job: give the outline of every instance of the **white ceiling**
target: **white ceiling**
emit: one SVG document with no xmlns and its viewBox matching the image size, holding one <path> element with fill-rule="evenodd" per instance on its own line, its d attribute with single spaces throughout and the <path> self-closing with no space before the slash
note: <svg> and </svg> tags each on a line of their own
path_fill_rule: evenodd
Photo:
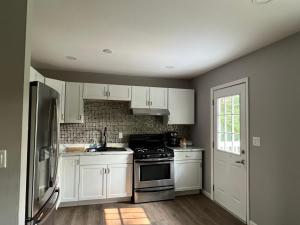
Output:
<svg viewBox="0 0 300 225">
<path fill-rule="evenodd" d="M 274 0 L 268 4 L 260 5 L 254 4 L 249 0 L 34 0 L 33 7 L 32 36 L 32 64 L 39 68 L 102 73 L 110 74 L 144 76 L 176 78 L 190 78 L 205 72 L 283 38 L 300 30 L 300 0 Z M 102 49 L 110 49 L 114 52 L 110 54 L 103 53 Z M 66 55 L 78 58 L 74 61 L 66 59 Z M 168 66 L 174 66 L 171 70 Z"/>
</svg>

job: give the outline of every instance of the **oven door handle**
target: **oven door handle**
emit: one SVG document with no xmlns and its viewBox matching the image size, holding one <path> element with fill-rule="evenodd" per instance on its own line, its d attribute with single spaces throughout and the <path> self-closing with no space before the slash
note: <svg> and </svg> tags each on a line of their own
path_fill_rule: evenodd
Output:
<svg viewBox="0 0 300 225">
<path fill-rule="evenodd" d="M 135 189 L 135 192 L 159 192 L 163 191 L 174 190 L 174 189 L 173 185 L 172 187 L 165 187 L 161 188 L 163 187 L 155 188 L 139 189 Z"/>
<path fill-rule="evenodd" d="M 135 162 L 158 162 L 156 161 L 162 162 L 166 161 L 166 162 L 170 161 L 174 161 L 174 158 L 155 158 L 151 159 L 145 159 L 135 160 Z"/>
</svg>

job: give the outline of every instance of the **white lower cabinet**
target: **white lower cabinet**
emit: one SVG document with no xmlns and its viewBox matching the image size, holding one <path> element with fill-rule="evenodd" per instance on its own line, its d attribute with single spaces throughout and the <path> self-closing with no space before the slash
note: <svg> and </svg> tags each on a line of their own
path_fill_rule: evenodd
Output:
<svg viewBox="0 0 300 225">
<path fill-rule="evenodd" d="M 60 168 L 60 176 L 59 180 L 61 191 L 61 202 L 68 202 L 77 201 L 78 199 L 78 193 L 79 173 L 79 158 L 78 156 L 72 157 L 67 156 L 69 157 L 62 157 L 61 161 L 59 162 L 61 163 Z"/>
<path fill-rule="evenodd" d="M 176 191 L 184 191 L 200 189 L 202 188 L 202 174 L 201 161 L 197 160 L 187 160 L 183 161 L 175 161 L 175 187 Z"/>
<path fill-rule="evenodd" d="M 175 190 L 178 191 L 185 191 L 198 190 L 202 189 L 202 153 L 200 152 L 191 152 L 184 151 L 180 152 L 175 152 L 174 170 L 175 176 Z"/>
<path fill-rule="evenodd" d="M 121 164 L 119 165 L 108 165 L 107 186 L 107 198 L 128 197 L 132 196 L 132 178 L 133 168 L 132 164 Z"/>
<path fill-rule="evenodd" d="M 106 165 L 86 165 L 84 166 L 80 166 L 80 171 L 79 192 L 79 200 L 88 200 L 105 199 L 106 197 Z"/>
<path fill-rule="evenodd" d="M 132 160 L 132 155 L 98 155 L 96 156 L 78 156 L 74 157 L 66 156 L 62 157 L 60 168 L 61 168 L 60 181 L 62 193 L 61 202 L 73 202 L 91 200 L 97 200 L 127 197 L 132 197 L 132 175 L 133 171 Z"/>
</svg>

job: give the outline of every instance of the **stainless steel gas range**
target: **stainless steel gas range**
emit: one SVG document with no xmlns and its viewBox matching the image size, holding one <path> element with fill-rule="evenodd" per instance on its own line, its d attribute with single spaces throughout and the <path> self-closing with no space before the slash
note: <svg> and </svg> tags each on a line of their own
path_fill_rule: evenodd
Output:
<svg viewBox="0 0 300 225">
<path fill-rule="evenodd" d="M 129 139 L 129 146 L 134 152 L 134 166 L 133 197 L 134 203 L 146 202 L 163 200 L 174 199 L 175 195 L 174 186 L 174 153 L 172 149 L 165 147 L 163 134 L 144 134 L 142 135 L 131 135 Z"/>
</svg>

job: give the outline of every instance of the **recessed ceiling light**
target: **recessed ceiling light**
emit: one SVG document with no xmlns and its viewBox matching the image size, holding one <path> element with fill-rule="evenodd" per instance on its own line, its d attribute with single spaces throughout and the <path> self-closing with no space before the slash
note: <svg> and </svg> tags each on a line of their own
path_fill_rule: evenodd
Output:
<svg viewBox="0 0 300 225">
<path fill-rule="evenodd" d="M 107 54 L 111 54 L 112 52 L 112 50 L 110 49 L 103 49 L 102 52 Z"/>
<path fill-rule="evenodd" d="M 273 0 L 252 0 L 253 3 L 258 4 L 265 4 L 270 2 Z"/>
<path fill-rule="evenodd" d="M 176 67 L 172 66 L 167 66 L 164 68 L 169 69 L 174 69 Z"/>
<path fill-rule="evenodd" d="M 66 56 L 65 58 L 69 60 L 73 61 L 77 60 L 77 58 L 72 56 Z"/>
</svg>

